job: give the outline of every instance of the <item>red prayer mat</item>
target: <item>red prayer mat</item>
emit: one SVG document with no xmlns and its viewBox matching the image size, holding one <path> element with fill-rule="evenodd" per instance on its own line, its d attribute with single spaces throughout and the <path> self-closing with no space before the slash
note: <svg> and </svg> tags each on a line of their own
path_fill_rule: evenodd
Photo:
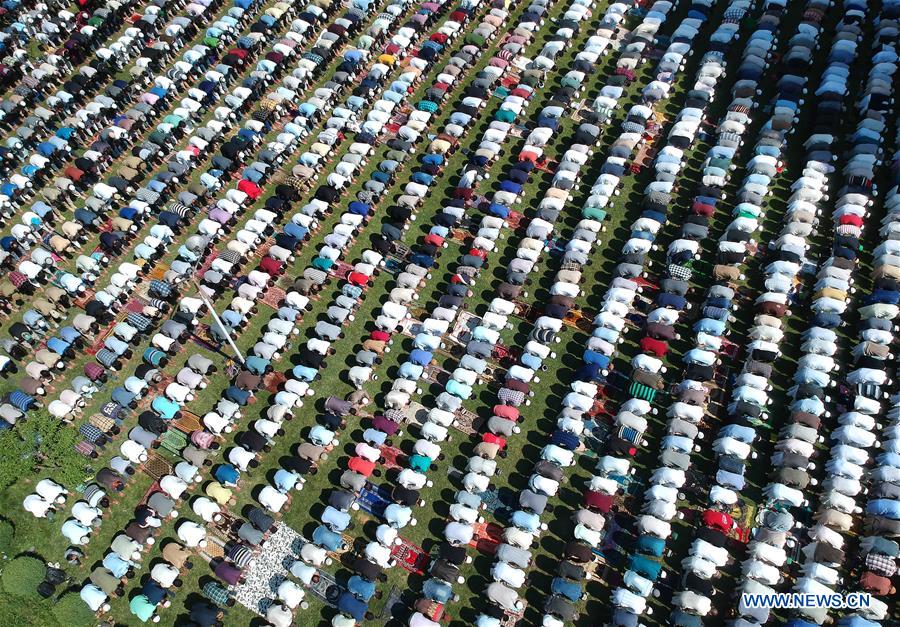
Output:
<svg viewBox="0 0 900 627">
<path fill-rule="evenodd" d="M 348 263 L 341 261 L 337 261 L 329 270 L 330 274 L 331 274 L 339 279 L 346 279 L 349 274 L 353 271 L 354 266 Z"/>
<path fill-rule="evenodd" d="M 127 304 L 125 309 L 127 313 L 142 313 L 144 307 L 144 303 L 136 299 L 131 299 Z"/>
<path fill-rule="evenodd" d="M 218 251 L 214 250 L 207 255 L 200 267 L 196 272 L 196 276 L 202 276 L 210 269 L 213 262 L 218 256 Z"/>
<path fill-rule="evenodd" d="M 269 392 L 273 394 L 277 392 L 279 387 L 287 380 L 286 375 L 281 372 L 275 371 L 264 375 L 262 382 L 263 387 Z"/>
<path fill-rule="evenodd" d="M 397 460 L 407 456 L 399 448 L 391 446 L 382 445 L 380 451 L 383 459 L 382 459 L 381 464 L 388 470 L 402 467 Z"/>
<path fill-rule="evenodd" d="M 266 291 L 261 301 L 274 309 L 278 309 L 286 294 L 286 291 L 276 286 L 271 286 Z"/>
<path fill-rule="evenodd" d="M 104 346 L 104 342 L 112 333 L 115 326 L 119 321 L 114 319 L 111 323 L 99 331 L 96 336 L 93 343 L 85 351 L 92 356 L 97 354 Z"/>
<path fill-rule="evenodd" d="M 402 544 L 392 546 L 391 555 L 403 569 L 414 574 L 423 575 L 430 561 L 428 554 L 424 552 L 422 548 L 401 537 Z"/>
<path fill-rule="evenodd" d="M 596 399 L 593 405 L 588 413 L 590 417 L 605 416 L 613 416 L 613 413 L 607 409 L 603 400 Z"/>
<path fill-rule="evenodd" d="M 474 524 L 474 535 L 472 540 L 468 545 L 474 547 L 480 552 L 485 554 L 492 555 L 496 552 L 498 546 L 502 541 L 503 527 L 492 522 Z"/>
<path fill-rule="evenodd" d="M 79 308 L 84 309 L 88 303 L 92 301 L 96 292 L 92 289 L 86 289 L 83 293 L 73 300 L 74 304 Z"/>
<path fill-rule="evenodd" d="M 638 285 L 642 287 L 647 287 L 653 289 L 658 289 L 658 285 L 648 280 L 641 276 L 642 277 L 636 277 L 631 280 Z"/>
<path fill-rule="evenodd" d="M 511 230 L 515 230 L 519 228 L 524 218 L 524 214 L 515 211 L 511 211 L 507 216 L 506 220 Z"/>
<path fill-rule="evenodd" d="M 154 492 L 161 491 L 160 485 L 158 481 L 154 481 L 147 490 L 139 501 L 139 504 L 144 504 Z"/>
</svg>

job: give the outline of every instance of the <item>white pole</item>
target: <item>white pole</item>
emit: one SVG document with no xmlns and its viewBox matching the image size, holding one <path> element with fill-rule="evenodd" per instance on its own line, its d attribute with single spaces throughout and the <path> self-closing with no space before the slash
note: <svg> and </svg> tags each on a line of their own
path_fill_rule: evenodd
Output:
<svg viewBox="0 0 900 627">
<path fill-rule="evenodd" d="M 197 288 L 200 298 L 204 301 L 217 325 L 242 365 L 245 365 L 246 361 L 232 338 L 230 333 L 222 322 L 215 310 L 213 304 L 207 297 L 203 291 L 198 281 L 192 277 L 193 282 Z"/>
</svg>

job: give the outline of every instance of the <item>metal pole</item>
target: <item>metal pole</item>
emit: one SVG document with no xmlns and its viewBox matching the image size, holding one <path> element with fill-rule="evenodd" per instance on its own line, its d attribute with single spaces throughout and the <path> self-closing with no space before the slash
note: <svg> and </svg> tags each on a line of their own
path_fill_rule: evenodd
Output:
<svg viewBox="0 0 900 627">
<path fill-rule="evenodd" d="M 192 277 L 192 281 L 197 288 L 199 296 L 207 306 L 214 320 L 242 365 L 246 365 L 245 359 L 232 338 L 230 333 L 222 322 L 215 310 L 212 303 L 205 294 L 196 278 Z"/>
</svg>

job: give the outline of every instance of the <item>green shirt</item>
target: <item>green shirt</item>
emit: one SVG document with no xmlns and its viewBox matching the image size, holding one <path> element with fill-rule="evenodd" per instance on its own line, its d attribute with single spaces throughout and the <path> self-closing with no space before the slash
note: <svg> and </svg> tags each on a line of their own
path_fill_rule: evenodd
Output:
<svg viewBox="0 0 900 627">
<path fill-rule="evenodd" d="M 422 472 L 423 473 L 428 471 L 433 460 L 425 456 L 415 454 L 410 457 L 409 462 L 410 468 L 418 472 Z"/>
<path fill-rule="evenodd" d="M 146 596 L 142 595 L 138 595 L 131 600 L 130 605 L 131 612 L 144 623 L 150 620 L 154 614 L 155 606 L 150 603 Z"/>
</svg>

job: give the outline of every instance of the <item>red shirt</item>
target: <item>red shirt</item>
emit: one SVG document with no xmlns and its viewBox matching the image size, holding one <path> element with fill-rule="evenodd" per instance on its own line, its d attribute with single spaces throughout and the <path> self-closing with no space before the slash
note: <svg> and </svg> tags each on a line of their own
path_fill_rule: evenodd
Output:
<svg viewBox="0 0 900 627">
<path fill-rule="evenodd" d="M 375 463 L 372 462 L 364 458 L 356 456 L 350 459 L 348 463 L 348 468 L 353 471 L 365 476 L 367 478 L 371 475 L 375 468 Z"/>
<path fill-rule="evenodd" d="M 85 374 L 92 380 L 97 380 L 105 375 L 105 369 L 98 364 L 93 362 L 88 362 L 90 363 L 85 364 L 84 369 Z"/>
<path fill-rule="evenodd" d="M 692 206 L 692 211 L 696 214 L 704 216 L 709 217 L 713 216 L 715 212 L 715 208 L 711 205 L 703 203 L 695 202 Z"/>
<path fill-rule="evenodd" d="M 495 435 L 492 433 L 483 433 L 482 436 L 482 441 L 486 443 L 498 445 L 502 450 L 506 445 L 506 439 L 502 437 Z"/>
<path fill-rule="evenodd" d="M 885 577 L 881 576 L 867 570 L 860 578 L 860 584 L 863 590 L 876 595 L 885 595 L 889 594 L 892 588 L 891 580 Z"/>
<path fill-rule="evenodd" d="M 846 214 L 840 217 L 839 222 L 842 225 L 854 225 L 852 226 L 862 227 L 864 223 L 862 218 L 860 216 L 853 214 Z"/>
<path fill-rule="evenodd" d="M 374 428 L 383 432 L 390 436 L 394 435 L 399 430 L 400 424 L 381 415 L 377 415 L 373 419 L 372 423 Z"/>
<path fill-rule="evenodd" d="M 526 383 L 516 379 L 511 378 L 507 378 L 504 383 L 504 387 L 516 391 L 521 392 L 527 396 L 530 392 L 530 386 Z"/>
<path fill-rule="evenodd" d="M 493 406 L 493 413 L 498 416 L 504 418 L 508 419 L 512 421 L 517 421 L 519 418 L 519 411 L 514 407 L 506 405 L 498 405 Z"/>
<path fill-rule="evenodd" d="M 609 512 L 613 503 L 613 496 L 590 490 L 585 493 L 584 500 L 586 506 L 591 509 L 605 513 Z"/>
<path fill-rule="evenodd" d="M 257 185 L 251 181 L 243 179 L 238 183 L 238 189 L 243 192 L 247 194 L 252 200 L 256 200 L 262 193 L 262 189 Z"/>
<path fill-rule="evenodd" d="M 722 531 L 727 533 L 733 528 L 733 520 L 731 516 L 722 512 L 719 512 L 711 510 L 706 510 L 703 514 L 703 522 L 708 526 Z"/>
<path fill-rule="evenodd" d="M 29 283 L 30 282 L 28 278 L 24 273 L 17 271 L 11 271 L 7 276 L 14 286 L 20 287 Z"/>
<path fill-rule="evenodd" d="M 385 341 L 383 342 L 389 341 L 391 336 L 387 332 L 376 330 L 371 332 L 370 339 L 377 341 Z"/>
<path fill-rule="evenodd" d="M 368 284 L 369 277 L 362 273 L 354 271 L 348 275 L 347 280 L 352 284 L 358 286 L 364 286 Z"/>
<path fill-rule="evenodd" d="M 429 234 L 424 240 L 426 244 L 430 244 L 438 247 L 442 246 L 444 242 L 444 238 L 436 234 Z"/>
<path fill-rule="evenodd" d="M 664 357 L 669 348 L 666 342 L 654 339 L 650 337 L 643 337 L 640 343 L 641 350 L 647 353 L 651 353 L 658 357 Z"/>
<path fill-rule="evenodd" d="M 280 275 L 283 271 L 283 264 L 275 258 L 266 255 L 261 261 L 259 266 L 260 270 L 268 274 L 273 277 Z"/>
</svg>

